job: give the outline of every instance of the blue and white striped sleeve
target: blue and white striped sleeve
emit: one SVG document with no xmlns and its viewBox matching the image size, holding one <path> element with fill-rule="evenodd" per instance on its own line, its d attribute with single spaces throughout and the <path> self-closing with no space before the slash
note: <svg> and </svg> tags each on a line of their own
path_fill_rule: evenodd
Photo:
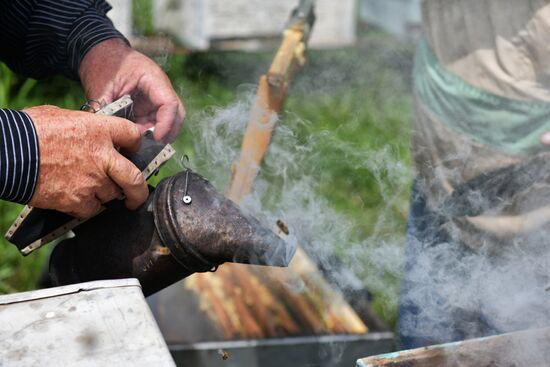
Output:
<svg viewBox="0 0 550 367">
<path fill-rule="evenodd" d="M 34 78 L 39 78 L 56 74 L 61 74 L 77 80 L 80 63 L 88 51 L 94 46 L 103 41 L 113 38 L 119 38 L 128 43 L 124 36 L 117 31 L 106 14 L 112 7 L 104 0 L 14 0 L 0 2 L 0 58 L 6 62 L 13 70 Z"/>
<path fill-rule="evenodd" d="M 39 146 L 35 127 L 31 119 L 26 113 L 19 111 L 7 109 L 0 109 L 0 199 L 25 204 L 32 198 L 38 180 L 39 162 Z"/>
</svg>

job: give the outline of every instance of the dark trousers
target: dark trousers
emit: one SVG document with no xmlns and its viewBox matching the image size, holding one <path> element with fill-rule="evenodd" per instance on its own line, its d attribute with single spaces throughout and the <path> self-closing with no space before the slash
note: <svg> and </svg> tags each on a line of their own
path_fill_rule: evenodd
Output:
<svg viewBox="0 0 550 367">
<path fill-rule="evenodd" d="M 428 209 L 425 198 L 416 183 L 413 188 L 407 231 L 404 272 L 401 287 L 398 323 L 398 336 L 403 350 L 493 334 L 497 331 L 489 325 L 478 306 L 475 295 L 476 289 L 472 274 L 479 274 L 476 268 L 479 263 L 479 256 L 462 244 L 454 243 L 449 236 L 441 227 L 443 219 Z"/>
</svg>

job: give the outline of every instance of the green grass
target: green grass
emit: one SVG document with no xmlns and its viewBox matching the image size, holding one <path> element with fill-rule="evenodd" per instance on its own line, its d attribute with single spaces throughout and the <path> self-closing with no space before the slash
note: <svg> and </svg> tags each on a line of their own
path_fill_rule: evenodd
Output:
<svg viewBox="0 0 550 367">
<path fill-rule="evenodd" d="M 151 0 L 134 0 L 132 3 L 132 13 L 134 28 L 134 33 L 144 36 L 149 36 L 154 34 L 154 30 L 153 19 L 151 15 L 153 12 L 153 6 Z"/>
<path fill-rule="evenodd" d="M 341 50 L 309 52 L 309 63 L 298 75 L 290 91 L 285 110 L 274 139 L 275 147 L 286 147 L 284 139 L 292 138 L 291 152 L 304 155 L 296 159 L 302 166 L 290 171 L 293 182 L 300 182 L 301 175 L 316 180 L 311 190 L 326 204 L 323 208 L 332 211 L 346 229 L 337 243 L 322 244 L 326 249 L 359 275 L 371 289 L 376 310 L 390 325 L 395 322 L 401 246 L 403 242 L 411 175 L 408 148 L 409 140 L 408 123 L 411 113 L 408 78 L 412 56 L 411 48 L 396 43 L 386 37 L 376 35 L 362 39 L 360 47 Z M 196 153 L 193 148 L 203 122 L 211 118 L 226 106 L 234 105 L 243 95 L 242 89 L 251 90 L 259 75 L 267 69 L 273 52 L 244 53 L 234 52 L 227 53 L 217 52 L 185 56 L 177 55 L 160 60 L 185 103 L 188 117 L 183 132 L 175 145 L 178 151 L 188 153 L 200 171 L 208 172 L 211 157 Z M 1 70 L 0 101 L 3 107 L 19 108 L 41 104 L 51 104 L 77 110 L 85 98 L 77 83 L 58 78 L 38 82 L 18 77 L 2 66 Z M 23 259 L 13 246 L 2 240 L 0 244 L 0 293 L 32 289 L 47 257 L 48 249 L 43 249 Z M 280 197 L 281 176 L 277 169 L 275 157 L 271 156 L 261 176 L 262 185 L 267 186 L 263 200 L 266 206 L 277 207 L 274 198 Z M 6 230 L 20 208 L 16 205 L 2 202 L 0 206 L 0 229 Z M 229 143 L 234 151 L 239 145 L 239 134 Z M 225 167 L 223 175 L 229 175 L 229 167 Z M 381 255 L 376 250 L 390 248 Z M 143 33 L 148 33 L 146 24 Z"/>
</svg>

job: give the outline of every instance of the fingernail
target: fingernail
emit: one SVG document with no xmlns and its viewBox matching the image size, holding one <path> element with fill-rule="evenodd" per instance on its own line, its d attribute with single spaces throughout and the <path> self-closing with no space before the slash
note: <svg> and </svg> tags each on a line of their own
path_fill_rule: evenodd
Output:
<svg viewBox="0 0 550 367">
<path fill-rule="evenodd" d="M 549 133 L 545 133 L 541 138 L 541 141 L 543 144 L 550 145 L 550 131 Z"/>
</svg>

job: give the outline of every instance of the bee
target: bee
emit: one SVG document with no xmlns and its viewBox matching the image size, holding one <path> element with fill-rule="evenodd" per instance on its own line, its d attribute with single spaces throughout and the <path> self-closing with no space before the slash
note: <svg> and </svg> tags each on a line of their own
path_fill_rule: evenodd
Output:
<svg viewBox="0 0 550 367">
<path fill-rule="evenodd" d="M 279 230 L 286 235 L 289 235 L 289 230 L 287 225 L 281 220 L 277 220 L 276 224 Z"/>
<path fill-rule="evenodd" d="M 228 359 L 230 355 L 229 352 L 226 351 L 221 349 L 218 349 L 218 354 L 220 355 L 221 359 L 225 361 L 226 360 Z"/>
</svg>

